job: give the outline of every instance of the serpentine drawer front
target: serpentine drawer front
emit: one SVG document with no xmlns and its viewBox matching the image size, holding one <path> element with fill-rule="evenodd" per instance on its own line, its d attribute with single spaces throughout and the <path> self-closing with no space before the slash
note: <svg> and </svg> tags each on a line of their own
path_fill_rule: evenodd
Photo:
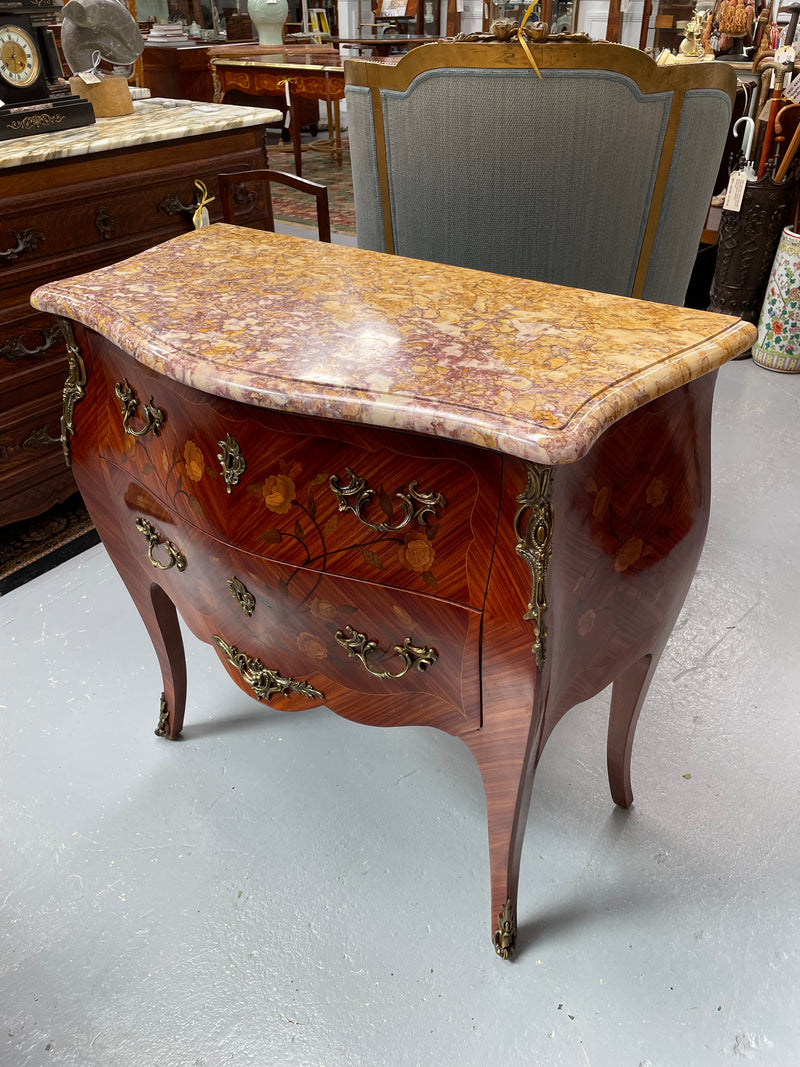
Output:
<svg viewBox="0 0 800 1067">
<path fill-rule="evenodd" d="M 98 369 L 105 381 L 105 414 L 97 444 L 103 457 L 120 464 L 175 512 L 203 529 L 222 533 L 232 544 L 297 567 L 307 567 L 421 592 L 433 592 L 452 601 L 480 608 L 484 600 L 490 560 L 482 530 L 497 524 L 501 462 L 499 455 L 452 445 L 445 449 L 423 439 L 249 408 L 171 383 L 106 345 Z"/>
<path fill-rule="evenodd" d="M 708 517 L 711 404 L 717 368 L 754 342 L 753 326 L 723 317 L 217 225 L 86 276 L 41 287 L 32 296 L 35 307 L 64 317 L 69 363 L 61 427 L 62 447 L 103 541 L 146 625 L 161 666 L 163 688 L 156 733 L 175 739 L 183 726 L 187 678 L 177 613 L 198 637 L 212 645 L 236 684 L 274 709 L 296 711 L 322 704 L 344 717 L 373 725 L 428 724 L 462 738 L 478 761 L 487 794 L 493 948 L 506 959 L 516 944 L 519 860 L 534 772 L 551 730 L 569 709 L 613 683 L 607 757 L 612 798 L 624 808 L 631 804 L 630 757 L 637 716 L 700 557 Z"/>
</svg>

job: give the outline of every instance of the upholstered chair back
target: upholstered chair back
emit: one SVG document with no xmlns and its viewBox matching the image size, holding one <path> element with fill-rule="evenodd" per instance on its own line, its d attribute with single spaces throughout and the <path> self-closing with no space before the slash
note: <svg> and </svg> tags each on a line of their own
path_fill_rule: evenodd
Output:
<svg viewBox="0 0 800 1067">
<path fill-rule="evenodd" d="M 566 285 L 682 305 L 726 139 L 735 87 L 735 71 L 725 63 L 701 63 L 661 67 L 637 50 L 607 43 L 556 40 L 529 46 L 541 78 L 519 43 L 437 43 L 415 48 L 394 65 L 364 60 L 345 61 L 346 93 L 358 241 L 360 247 Z"/>
</svg>

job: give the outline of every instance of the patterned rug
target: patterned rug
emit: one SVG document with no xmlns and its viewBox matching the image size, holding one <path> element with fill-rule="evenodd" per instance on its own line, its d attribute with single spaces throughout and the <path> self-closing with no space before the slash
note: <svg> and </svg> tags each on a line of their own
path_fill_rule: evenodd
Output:
<svg viewBox="0 0 800 1067">
<path fill-rule="evenodd" d="M 343 141 L 344 152 L 341 169 L 337 168 L 334 159 L 326 153 L 313 150 L 304 150 L 302 156 L 302 177 L 327 186 L 332 230 L 336 233 L 355 235 L 355 218 L 353 202 L 352 174 L 346 137 Z M 273 206 L 276 220 L 316 228 L 316 202 L 313 197 L 273 184 Z M 269 164 L 274 169 L 294 173 L 294 162 L 290 146 L 269 147 Z"/>
<path fill-rule="evenodd" d="M 99 542 L 99 536 L 95 530 L 79 494 L 75 494 L 36 518 L 0 527 L 0 597 Z"/>
</svg>

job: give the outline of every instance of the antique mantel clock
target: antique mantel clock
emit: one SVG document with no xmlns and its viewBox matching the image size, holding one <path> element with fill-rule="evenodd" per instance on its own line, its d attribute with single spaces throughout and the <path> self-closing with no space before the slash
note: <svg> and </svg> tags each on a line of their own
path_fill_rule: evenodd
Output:
<svg viewBox="0 0 800 1067">
<path fill-rule="evenodd" d="M 95 121 L 91 104 L 70 94 L 65 82 L 52 30 L 48 25 L 61 10 L 61 4 L 51 0 L 0 0 L 0 140 L 86 125 Z"/>
</svg>

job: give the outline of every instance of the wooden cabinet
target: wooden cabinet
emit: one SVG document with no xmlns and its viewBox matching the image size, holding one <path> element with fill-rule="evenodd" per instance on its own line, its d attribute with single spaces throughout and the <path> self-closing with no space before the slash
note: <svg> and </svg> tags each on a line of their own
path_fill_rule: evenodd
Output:
<svg viewBox="0 0 800 1067">
<path fill-rule="evenodd" d="M 569 709 L 613 683 L 607 754 L 612 797 L 625 808 L 631 804 L 630 759 L 636 719 L 702 550 L 710 502 L 710 415 L 716 367 L 753 343 L 755 328 L 722 316 L 553 286 L 221 225 L 151 251 L 115 269 L 37 289 L 34 304 L 75 320 L 69 444 L 78 484 L 104 543 L 145 623 L 161 666 L 163 692 L 157 733 L 175 739 L 183 727 L 187 680 L 179 617 L 198 638 L 211 644 L 241 689 L 290 713 L 323 704 L 350 720 L 375 726 L 427 725 L 449 732 L 469 746 L 481 770 L 486 792 L 494 947 L 505 958 L 514 949 L 520 853 L 535 770 L 550 732 Z M 423 922 L 439 902 L 426 901 Z"/>
<path fill-rule="evenodd" d="M 142 59 L 144 85 L 150 90 L 153 97 L 161 97 L 202 101 L 213 101 L 214 89 L 208 58 L 208 45 L 164 46 L 146 44 Z"/>
<path fill-rule="evenodd" d="M 207 105 L 207 111 L 182 107 L 167 111 L 148 103 L 131 116 L 100 121 L 95 126 L 5 143 L 0 149 L 0 509 L 0 525 L 37 515 L 75 491 L 74 479 L 64 464 L 60 443 L 60 421 L 66 364 L 64 343 L 52 317 L 32 310 L 28 299 L 32 289 L 43 282 L 110 264 L 191 229 L 197 179 L 202 180 L 214 198 L 208 207 L 212 221 L 222 218 L 216 176 L 221 172 L 264 167 L 263 124 L 269 111 Z M 250 226 L 261 227 L 265 218 L 265 203 L 252 197 L 242 201 L 240 218 Z M 109 143 L 108 150 L 94 151 L 98 141 Z M 177 135 L 160 140 L 171 125 Z"/>
</svg>

